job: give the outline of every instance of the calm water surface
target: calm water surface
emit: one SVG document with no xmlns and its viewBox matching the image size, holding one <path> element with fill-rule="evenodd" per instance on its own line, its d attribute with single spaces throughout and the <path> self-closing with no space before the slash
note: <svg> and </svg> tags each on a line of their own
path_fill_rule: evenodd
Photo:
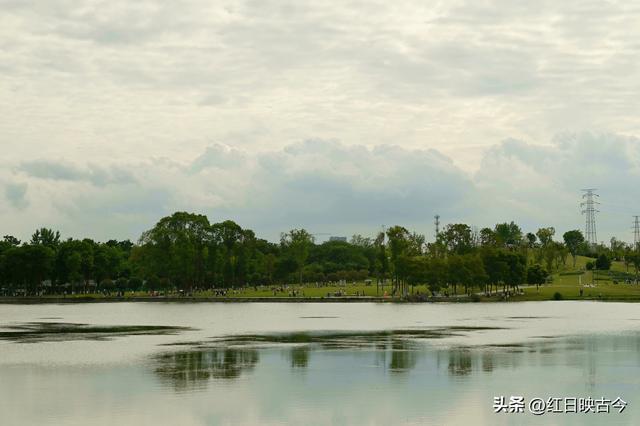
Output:
<svg viewBox="0 0 640 426">
<path fill-rule="evenodd" d="M 539 302 L 502 304 L 208 304 L 123 303 L 60 305 L 0 305 L 0 425 L 169 424 L 173 425 L 286 424 L 640 424 L 640 305 L 590 302 Z M 597 414 L 494 414 L 492 397 L 501 395 L 532 397 L 621 397 L 630 404 L 623 413 Z"/>
</svg>

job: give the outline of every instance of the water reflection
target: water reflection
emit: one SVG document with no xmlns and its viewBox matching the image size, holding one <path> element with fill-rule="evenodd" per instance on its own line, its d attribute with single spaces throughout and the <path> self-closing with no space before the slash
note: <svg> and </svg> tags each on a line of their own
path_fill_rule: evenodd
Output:
<svg viewBox="0 0 640 426">
<path fill-rule="evenodd" d="M 455 376 L 464 376 L 470 374 L 472 371 L 472 358 L 469 350 L 464 349 L 462 350 L 456 350 L 448 351 L 448 359 L 449 357 L 448 366 L 448 371 L 450 375 Z"/>
<path fill-rule="evenodd" d="M 310 349 L 306 346 L 296 346 L 291 348 L 289 352 L 289 356 L 291 363 L 291 369 L 304 369 L 308 366 Z"/>
<path fill-rule="evenodd" d="M 241 350 L 229 348 L 229 349 L 198 351 L 189 351 L 164 354 L 157 358 L 158 367 L 154 371 L 163 381 L 169 381 L 177 391 L 202 388 L 212 379 L 237 379 L 242 373 L 253 370 L 259 359 L 259 354 L 257 350 Z"/>
<path fill-rule="evenodd" d="M 222 347 L 201 347 L 196 350 L 181 351 L 164 354 L 155 358 L 155 372 L 162 381 L 168 383 L 177 391 L 204 389 L 213 380 L 234 380 L 255 370 L 264 355 L 282 353 L 288 365 L 283 371 L 277 370 L 279 379 L 286 380 L 286 368 L 292 371 L 307 371 L 313 354 L 314 366 L 321 370 L 332 362 L 351 371 L 375 366 L 374 370 L 369 369 L 366 374 L 412 375 L 414 370 L 419 370 L 421 374 L 441 374 L 453 381 L 480 374 L 493 374 L 501 370 L 523 371 L 528 368 L 558 368 L 580 370 L 588 389 L 594 389 L 598 382 L 597 366 L 602 365 L 598 360 L 616 353 L 637 353 L 640 342 L 640 335 L 589 336 L 553 339 L 540 339 L 518 344 L 439 348 L 415 339 L 416 332 L 411 330 L 411 339 L 406 338 L 406 334 L 393 332 L 377 333 L 299 333 L 288 335 L 261 336 L 252 341 L 245 336 L 227 337 L 216 342 Z M 273 373 L 275 365 L 271 362 L 265 368 Z M 268 345 L 264 342 L 277 342 Z"/>
<path fill-rule="evenodd" d="M 391 344 L 391 358 L 389 364 L 390 371 L 397 373 L 405 373 L 412 369 L 416 366 L 419 352 L 415 344 L 405 341 L 396 341 Z"/>
</svg>

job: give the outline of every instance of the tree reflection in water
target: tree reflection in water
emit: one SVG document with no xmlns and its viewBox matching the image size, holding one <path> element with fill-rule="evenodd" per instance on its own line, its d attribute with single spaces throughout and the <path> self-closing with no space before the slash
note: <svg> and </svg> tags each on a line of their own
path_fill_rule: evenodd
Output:
<svg viewBox="0 0 640 426">
<path fill-rule="evenodd" d="M 448 369 L 450 375 L 455 376 L 462 376 L 469 375 L 472 371 L 472 358 L 469 350 L 464 349 L 449 350 L 449 354 Z"/>
<path fill-rule="evenodd" d="M 309 346 L 295 346 L 290 349 L 289 354 L 292 369 L 304 369 L 308 366 L 310 350 Z"/>
<path fill-rule="evenodd" d="M 407 372 L 415 367 L 419 353 L 416 347 L 415 343 L 407 341 L 394 341 L 391 345 L 391 359 L 389 363 L 389 367 L 390 371 L 398 373 Z"/>
<path fill-rule="evenodd" d="M 171 382 L 176 390 L 186 390 L 205 387 L 210 379 L 236 379 L 244 372 L 252 371 L 259 359 L 258 351 L 252 349 L 248 350 L 244 349 L 225 348 L 219 349 L 179 352 L 161 355 L 157 358 L 158 366 L 155 370 L 156 374 L 163 380 Z"/>
<path fill-rule="evenodd" d="M 308 369 L 312 352 L 316 351 L 320 369 L 324 368 L 323 362 L 338 356 L 352 368 L 374 365 L 381 371 L 387 371 L 394 375 L 407 374 L 418 368 L 430 368 L 434 361 L 437 369 L 444 372 L 454 381 L 476 374 L 490 374 L 499 369 L 515 369 L 532 365 L 564 366 L 584 369 L 592 387 L 596 380 L 596 358 L 600 352 L 637 350 L 640 345 L 640 335 L 580 336 L 560 338 L 542 338 L 527 342 L 468 347 L 449 347 L 445 349 L 432 348 L 415 338 L 416 332 L 409 333 L 387 332 L 366 333 L 354 332 L 261 336 L 255 340 L 255 346 L 248 336 L 239 336 L 236 341 L 231 337 L 217 343 L 226 345 L 219 347 L 202 347 L 189 351 L 164 354 L 157 357 L 155 372 L 163 380 L 168 382 L 178 391 L 203 388 L 212 380 L 220 379 L 224 380 L 237 379 L 244 373 L 252 371 L 260 360 L 259 351 L 278 349 L 283 351 L 292 371 L 302 371 Z M 332 353 L 331 358 L 326 357 L 328 352 Z"/>
</svg>

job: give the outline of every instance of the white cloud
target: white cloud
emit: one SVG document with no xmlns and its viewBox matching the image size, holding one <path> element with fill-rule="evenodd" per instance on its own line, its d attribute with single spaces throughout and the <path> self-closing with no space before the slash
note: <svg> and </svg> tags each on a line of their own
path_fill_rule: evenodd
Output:
<svg viewBox="0 0 640 426">
<path fill-rule="evenodd" d="M 2 1 L 3 26 L 0 30 L 0 125 L 5 143 L 13 143 L 12 158 L 26 159 L 35 151 L 77 160 L 90 156 L 96 159 L 146 157 L 146 153 L 185 160 L 195 157 L 213 140 L 252 149 L 274 149 L 317 135 L 356 145 L 398 144 L 413 148 L 438 148 L 466 168 L 476 168 L 483 148 L 503 139 L 548 140 L 557 132 L 591 130 L 637 135 L 639 58 L 637 21 L 640 11 L 628 2 L 586 3 L 579 1 L 533 3 L 446 1 L 348 2 L 226 1 L 93 1 Z"/>
</svg>

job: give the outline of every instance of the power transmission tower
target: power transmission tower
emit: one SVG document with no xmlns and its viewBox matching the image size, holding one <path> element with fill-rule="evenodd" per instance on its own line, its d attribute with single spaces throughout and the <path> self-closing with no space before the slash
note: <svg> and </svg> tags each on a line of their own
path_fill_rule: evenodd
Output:
<svg viewBox="0 0 640 426">
<path fill-rule="evenodd" d="M 640 216 L 635 215 L 637 216 L 633 216 L 634 220 L 634 228 L 633 226 L 634 232 L 634 246 L 633 246 L 636 250 L 640 249 Z"/>
<path fill-rule="evenodd" d="M 434 216 L 435 222 L 435 237 L 437 238 L 439 234 L 440 230 L 440 215 L 436 215 Z"/>
<path fill-rule="evenodd" d="M 583 194 L 582 197 L 585 201 L 581 202 L 581 207 L 585 207 L 582 213 L 586 215 L 585 232 L 585 238 L 591 247 L 597 245 L 596 223 L 595 219 L 595 215 L 598 211 L 595 206 L 601 204 L 594 200 L 600 196 L 594 192 L 597 190 L 594 188 L 582 189 Z"/>
</svg>

